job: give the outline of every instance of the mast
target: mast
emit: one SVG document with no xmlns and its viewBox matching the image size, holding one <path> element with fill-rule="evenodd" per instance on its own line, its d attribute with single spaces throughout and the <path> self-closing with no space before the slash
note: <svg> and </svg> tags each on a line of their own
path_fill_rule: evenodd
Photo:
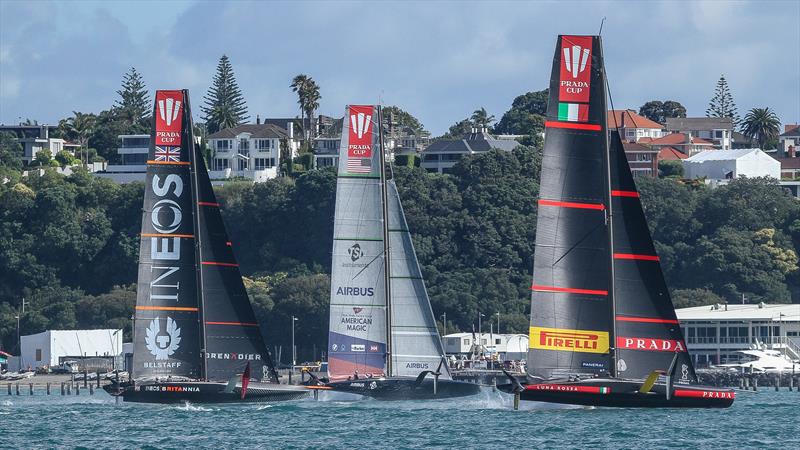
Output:
<svg viewBox="0 0 800 450">
<path fill-rule="evenodd" d="M 192 118 L 188 116 L 189 125 L 187 134 L 190 141 L 188 146 L 190 149 L 190 172 L 192 184 L 191 195 L 195 235 L 195 268 L 197 276 L 197 284 L 198 288 L 197 292 L 199 309 L 198 314 L 199 328 L 199 336 L 201 345 L 200 352 L 201 360 L 200 364 L 201 372 L 201 379 L 206 380 L 208 377 L 206 355 L 207 348 L 205 326 L 205 314 L 203 285 L 201 241 L 200 224 L 200 207 L 198 195 L 199 191 L 198 174 L 198 162 L 196 157 Z M 184 91 L 185 95 L 184 98 L 187 104 L 186 111 L 189 111 L 188 104 L 188 92 Z"/>
<path fill-rule="evenodd" d="M 607 115 L 607 92 L 602 97 L 602 114 L 605 123 L 602 124 L 605 134 L 604 138 L 605 150 L 604 160 L 605 176 L 605 199 L 607 215 L 607 230 L 609 250 L 608 252 L 609 270 L 608 291 L 610 307 L 611 322 L 609 341 L 609 349 L 611 360 L 610 372 L 613 378 L 617 376 L 616 333 L 616 306 L 615 283 L 615 273 L 613 220 L 611 162 L 610 143 Z M 607 80 L 604 59 L 602 53 L 602 38 L 598 35 L 598 49 L 600 49 L 601 61 L 600 70 L 601 82 L 603 85 L 607 84 Z"/>
<path fill-rule="evenodd" d="M 393 356 L 392 347 L 392 317 L 391 306 L 390 253 L 388 220 L 389 216 L 388 211 L 388 201 L 385 154 L 383 138 L 382 115 L 382 107 L 378 105 L 378 125 L 380 156 L 379 161 L 380 167 L 381 187 L 382 219 L 384 250 L 384 280 L 386 300 L 386 351 L 387 357 L 386 368 L 387 376 L 392 376 L 392 360 Z"/>
</svg>

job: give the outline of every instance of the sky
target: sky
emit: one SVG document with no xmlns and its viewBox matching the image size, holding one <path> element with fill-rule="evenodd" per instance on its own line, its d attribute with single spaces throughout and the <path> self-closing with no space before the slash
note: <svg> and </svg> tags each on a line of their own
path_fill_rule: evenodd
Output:
<svg viewBox="0 0 800 450">
<path fill-rule="evenodd" d="M 113 106 L 123 76 L 132 65 L 142 74 L 149 89 L 188 88 L 192 97 L 196 118 L 221 54 L 228 54 L 252 117 L 293 117 L 299 115 L 296 95 L 290 90 L 291 79 L 302 72 L 314 78 L 321 88 L 320 114 L 342 116 L 344 104 L 377 103 L 396 105 L 416 116 L 435 136 L 482 106 L 499 120 L 517 95 L 546 88 L 558 34 L 596 34 L 604 16 L 603 45 L 614 107 L 637 109 L 648 100 L 677 100 L 687 108 L 689 116 L 703 116 L 720 75 L 725 74 L 741 116 L 752 107 L 771 107 L 784 124 L 800 122 L 800 0 L 770 1 L 651 2 L 607 1 L 570 2 L 330 1 L 259 2 L 241 1 L 22 1 L 0 0 L 0 123 L 12 124 L 28 118 L 52 124 L 76 111 L 97 113 Z"/>
</svg>

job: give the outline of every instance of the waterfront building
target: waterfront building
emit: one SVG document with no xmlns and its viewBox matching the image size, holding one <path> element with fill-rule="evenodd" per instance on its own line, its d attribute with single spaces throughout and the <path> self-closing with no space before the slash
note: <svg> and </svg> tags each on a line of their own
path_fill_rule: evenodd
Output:
<svg viewBox="0 0 800 450">
<path fill-rule="evenodd" d="M 656 139 L 663 137 L 666 133 L 662 124 L 651 120 L 636 113 L 634 110 L 627 109 L 625 110 L 609 110 L 607 118 L 607 126 L 609 130 L 613 130 L 618 127 L 620 132 L 620 136 L 623 142 L 639 142 L 641 138 Z"/>
<path fill-rule="evenodd" d="M 698 118 L 667 118 L 665 127 L 668 132 L 677 133 L 688 134 L 695 138 L 700 138 L 712 142 L 715 149 L 724 150 L 728 150 L 732 148 L 733 140 L 732 141 L 733 126 L 732 119 L 728 117 L 719 118 L 717 117 L 702 117 Z"/>
<path fill-rule="evenodd" d="M 738 149 L 736 150 L 714 150 L 704 151 L 682 161 L 684 169 L 684 177 L 688 179 L 705 178 L 708 183 L 715 184 L 725 184 L 730 180 L 744 176 L 749 178 L 758 177 L 768 177 L 780 179 L 781 163 L 759 149 Z"/>
<path fill-rule="evenodd" d="M 658 160 L 659 151 L 645 145 L 634 142 L 623 141 L 623 146 L 633 177 L 635 178 L 643 176 L 654 177 L 658 177 Z"/>
<path fill-rule="evenodd" d="M 100 329 L 98 330 L 50 330 L 40 333 L 20 337 L 21 346 L 20 367 L 24 370 L 28 368 L 35 369 L 43 367 L 54 367 L 66 361 L 73 360 L 84 360 L 88 358 L 107 359 L 109 369 L 114 364 L 110 362 L 122 352 L 122 342 L 123 334 L 121 329 Z"/>
<path fill-rule="evenodd" d="M 800 143 L 800 125 L 796 124 L 786 124 L 784 127 L 784 132 L 778 136 L 779 142 L 777 155 L 781 157 L 796 158 L 798 151 L 798 146 Z"/>
<path fill-rule="evenodd" d="M 514 139 L 500 139 L 489 134 L 486 128 L 473 128 L 470 133 L 465 134 L 461 139 L 439 139 L 427 146 L 422 153 L 421 167 L 429 172 L 438 173 L 449 173 L 458 161 L 464 156 L 485 153 L 493 149 L 498 149 L 510 152 L 520 144 Z"/>
<path fill-rule="evenodd" d="M 207 137 L 208 146 L 211 150 L 212 154 L 209 164 L 209 175 L 212 181 L 217 181 L 235 178 L 244 178 L 256 182 L 262 182 L 277 177 L 282 162 L 281 158 L 298 156 L 299 144 L 294 138 L 294 124 L 290 120 L 286 127 L 288 132 L 276 125 L 269 123 L 246 124 L 221 130 Z"/>
<path fill-rule="evenodd" d="M 485 353 L 497 354 L 499 360 L 518 360 L 526 358 L 528 347 L 528 336 L 523 334 L 510 334 L 482 333 L 479 338 L 478 333 L 454 333 L 443 336 L 443 343 L 446 354 L 462 357 L 467 357 L 473 353 L 478 345 L 482 346 Z"/>
<path fill-rule="evenodd" d="M 671 147 L 681 152 L 687 156 L 692 156 L 701 152 L 714 149 L 714 144 L 706 139 L 695 137 L 687 133 L 672 133 L 656 139 L 646 138 L 639 139 L 639 143 L 646 145 L 654 149 L 659 151 L 664 148 Z"/>
<path fill-rule="evenodd" d="M 714 364 L 736 363 L 740 361 L 740 355 L 737 351 L 758 347 L 781 351 L 792 359 L 800 359 L 800 304 L 719 304 L 677 309 L 676 313 L 685 338 L 688 349 L 697 368 Z"/>
<path fill-rule="evenodd" d="M 146 162 L 149 150 L 150 142 L 150 134 L 135 134 L 133 135 L 118 135 L 119 145 L 117 151 L 119 163 L 106 165 L 105 170 L 93 173 L 96 176 L 110 179 L 118 183 L 127 183 L 135 181 L 145 181 L 146 169 Z"/>
<path fill-rule="evenodd" d="M 62 150 L 67 150 L 74 154 L 76 150 L 80 148 L 79 144 L 72 143 L 60 138 L 50 136 L 57 128 L 57 126 L 47 125 L 0 125 L 0 132 L 12 133 L 16 136 L 16 140 L 23 148 L 23 162 L 29 164 L 34 160 L 39 152 L 46 149 L 50 151 L 53 157 Z"/>
</svg>

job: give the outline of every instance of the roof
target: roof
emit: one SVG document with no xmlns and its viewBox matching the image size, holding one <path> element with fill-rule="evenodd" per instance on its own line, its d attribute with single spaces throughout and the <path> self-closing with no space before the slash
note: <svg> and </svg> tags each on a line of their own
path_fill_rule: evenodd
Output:
<svg viewBox="0 0 800 450">
<path fill-rule="evenodd" d="M 800 158 L 796 157 L 792 158 L 789 157 L 785 158 L 774 158 L 781 163 L 781 169 L 800 169 Z"/>
<path fill-rule="evenodd" d="M 785 127 L 784 132 L 780 135 L 781 137 L 800 136 L 800 125 L 796 124 L 786 124 Z"/>
<path fill-rule="evenodd" d="M 661 130 L 665 127 L 661 124 L 651 120 L 638 114 L 634 110 L 608 110 L 607 127 L 610 129 L 618 127 L 623 128 L 640 128 L 657 129 Z"/>
<path fill-rule="evenodd" d="M 662 147 L 658 154 L 658 160 L 682 160 L 688 158 L 688 156 L 673 147 L 666 146 L 668 147 Z"/>
<path fill-rule="evenodd" d="M 461 139 L 442 139 L 435 141 L 428 146 L 424 151 L 428 153 L 462 153 L 467 154 L 477 152 L 487 152 L 494 148 L 510 151 L 520 145 L 516 140 L 497 139 L 487 133 L 468 133 Z"/>
<path fill-rule="evenodd" d="M 682 321 L 695 320 L 745 320 L 749 319 L 756 320 L 789 321 L 800 321 L 800 304 L 735 304 L 721 305 L 711 305 L 677 309 L 676 312 L 678 319 Z"/>
<path fill-rule="evenodd" d="M 700 146 L 713 146 L 713 143 L 704 139 L 697 137 L 691 137 L 690 135 L 683 133 L 672 133 L 665 136 L 647 142 L 647 145 L 654 146 L 666 146 L 664 145 L 673 146 L 691 145 Z"/>
<path fill-rule="evenodd" d="M 250 133 L 252 138 L 288 138 L 287 132 L 281 127 L 271 124 L 245 124 L 234 127 L 224 129 L 212 134 L 207 137 L 208 140 L 215 139 L 230 139 L 235 137 L 242 133 Z"/>
<path fill-rule="evenodd" d="M 623 142 L 623 148 L 625 152 L 638 152 L 655 153 L 659 151 L 645 145 L 639 143 Z"/>
<path fill-rule="evenodd" d="M 732 118 L 728 117 L 703 117 L 701 118 L 667 118 L 666 123 L 666 129 L 669 131 L 690 131 L 694 130 L 701 131 L 707 131 L 721 129 L 733 130 Z"/>
<path fill-rule="evenodd" d="M 709 150 L 703 151 L 686 159 L 687 162 L 721 161 L 728 160 L 734 160 L 755 152 L 761 152 L 760 149 L 751 148 L 749 149 L 719 150 Z"/>
</svg>

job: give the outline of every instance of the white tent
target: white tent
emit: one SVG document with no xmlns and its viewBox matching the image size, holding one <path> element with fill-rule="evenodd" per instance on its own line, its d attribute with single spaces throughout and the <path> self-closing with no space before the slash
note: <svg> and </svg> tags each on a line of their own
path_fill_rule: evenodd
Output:
<svg viewBox="0 0 800 450">
<path fill-rule="evenodd" d="M 741 176 L 752 177 L 769 177 L 780 179 L 781 163 L 759 149 L 737 149 L 735 150 L 710 150 L 704 151 L 682 161 L 685 178 L 691 179 L 704 177 L 709 180 L 718 180 L 735 179 Z"/>
<path fill-rule="evenodd" d="M 123 334 L 121 329 L 102 329 L 98 330 L 50 330 L 37 334 L 21 337 L 21 367 L 24 369 L 28 367 L 35 368 L 46 366 L 57 366 L 60 362 L 60 358 L 104 357 L 120 355 L 122 351 L 122 340 Z"/>
</svg>

